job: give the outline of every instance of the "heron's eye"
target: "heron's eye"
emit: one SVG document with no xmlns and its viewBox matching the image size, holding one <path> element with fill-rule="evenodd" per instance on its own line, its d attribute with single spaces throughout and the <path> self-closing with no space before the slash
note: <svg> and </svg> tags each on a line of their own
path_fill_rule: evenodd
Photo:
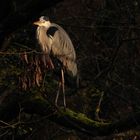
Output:
<svg viewBox="0 0 140 140">
<path fill-rule="evenodd" d="M 45 20 L 44 19 L 40 19 L 41 22 L 44 23 L 45 23 Z"/>
</svg>

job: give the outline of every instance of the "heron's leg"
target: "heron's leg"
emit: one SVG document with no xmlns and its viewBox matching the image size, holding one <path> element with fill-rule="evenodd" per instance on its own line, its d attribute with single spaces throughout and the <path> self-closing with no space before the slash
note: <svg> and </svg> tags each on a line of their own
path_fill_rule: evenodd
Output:
<svg viewBox="0 0 140 140">
<path fill-rule="evenodd" d="M 61 77 L 62 87 L 63 99 L 64 108 L 66 108 L 66 104 L 65 93 L 65 86 L 64 73 L 63 69 L 61 69 Z"/>
<path fill-rule="evenodd" d="M 57 92 L 55 100 L 55 105 L 58 106 L 57 103 L 59 96 L 61 86 L 61 82 L 59 81 L 58 89 Z"/>
</svg>

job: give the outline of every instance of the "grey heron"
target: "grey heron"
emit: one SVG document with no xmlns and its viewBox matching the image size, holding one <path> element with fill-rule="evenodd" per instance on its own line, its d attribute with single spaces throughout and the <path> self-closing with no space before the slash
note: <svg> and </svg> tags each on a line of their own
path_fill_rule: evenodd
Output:
<svg viewBox="0 0 140 140">
<path fill-rule="evenodd" d="M 51 55 L 52 56 L 56 58 L 60 61 L 62 65 L 61 70 L 61 82 L 59 82 L 59 89 L 62 88 L 63 95 L 64 107 L 66 107 L 65 94 L 65 86 L 64 88 L 65 82 L 65 76 L 64 78 L 65 73 L 72 77 L 76 77 L 78 76 L 78 73 L 76 59 L 76 55 L 74 47 L 71 40 L 69 36 L 63 28 L 57 24 L 51 22 L 48 17 L 44 16 L 41 16 L 38 21 L 34 22 L 34 24 L 38 26 L 36 32 L 36 36 L 39 44 L 43 52 L 43 53 L 47 55 L 47 61 L 51 64 L 51 68 L 54 69 L 56 69 L 55 68 L 51 59 Z M 55 105 L 57 106 L 57 102 L 59 95 L 59 91 L 58 89 L 55 101 Z M 79 78 L 75 78 L 77 79 Z"/>
</svg>

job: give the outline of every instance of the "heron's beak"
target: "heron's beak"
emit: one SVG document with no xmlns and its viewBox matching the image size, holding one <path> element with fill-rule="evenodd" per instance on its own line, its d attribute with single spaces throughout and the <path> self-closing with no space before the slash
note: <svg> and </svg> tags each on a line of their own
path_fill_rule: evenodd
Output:
<svg viewBox="0 0 140 140">
<path fill-rule="evenodd" d="M 36 21 L 32 23 L 35 25 L 39 25 L 37 26 L 41 25 L 41 22 L 40 21 Z"/>
</svg>

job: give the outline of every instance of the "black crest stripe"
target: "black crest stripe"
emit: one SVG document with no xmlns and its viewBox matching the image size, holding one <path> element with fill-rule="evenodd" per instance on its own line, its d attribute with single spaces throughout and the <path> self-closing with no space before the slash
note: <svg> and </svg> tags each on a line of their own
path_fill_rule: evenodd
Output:
<svg viewBox="0 0 140 140">
<path fill-rule="evenodd" d="M 52 27 L 54 26 L 50 27 L 47 31 L 47 36 L 52 35 L 50 36 L 54 36 L 55 32 L 59 29 L 56 27 Z"/>
</svg>

